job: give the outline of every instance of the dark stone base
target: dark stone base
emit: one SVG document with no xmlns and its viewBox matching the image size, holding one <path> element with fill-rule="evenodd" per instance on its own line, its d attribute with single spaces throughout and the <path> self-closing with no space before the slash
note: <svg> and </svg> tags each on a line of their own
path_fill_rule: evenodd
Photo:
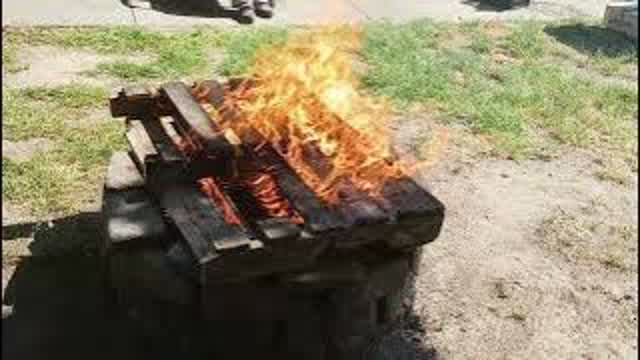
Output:
<svg viewBox="0 0 640 360">
<path fill-rule="evenodd" d="M 117 155 L 112 162 L 105 187 L 103 211 L 106 235 L 102 247 L 104 278 L 114 315 L 124 315 L 149 341 L 150 348 L 162 355 L 173 354 L 192 358 L 239 359 L 259 358 L 321 360 L 356 359 L 382 335 L 404 320 L 413 304 L 413 283 L 422 248 L 401 251 L 385 248 L 337 250 L 322 256 L 311 268 L 295 273 L 278 273 L 232 283 L 204 283 L 190 271 L 190 265 L 173 233 L 163 223 L 161 211 L 155 207 L 137 181 L 126 182 L 127 157 Z M 122 177 L 116 188 L 110 179 L 114 176 Z"/>
<path fill-rule="evenodd" d="M 360 283 L 327 289 L 316 289 L 282 283 L 277 276 L 257 279 L 247 283 L 212 286 L 205 289 L 188 279 L 177 276 L 161 252 L 142 249 L 110 254 L 107 279 L 116 313 L 126 316 L 150 341 L 151 346 L 158 350 L 196 356 L 213 356 L 217 359 L 237 359 L 270 356 L 288 359 L 354 359 L 381 336 L 405 319 L 412 305 L 414 266 L 420 252 L 395 257 L 367 268 L 368 278 Z"/>
</svg>

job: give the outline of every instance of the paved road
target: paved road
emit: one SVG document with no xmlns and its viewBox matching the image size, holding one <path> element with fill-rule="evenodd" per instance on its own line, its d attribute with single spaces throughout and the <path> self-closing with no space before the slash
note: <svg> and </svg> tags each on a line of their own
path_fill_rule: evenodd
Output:
<svg viewBox="0 0 640 360">
<path fill-rule="evenodd" d="M 270 22 L 296 24 L 312 24 L 334 22 L 355 22 L 370 19 L 388 18 L 394 21 L 404 21 L 421 17 L 452 20 L 483 18 L 526 18 L 530 17 L 553 18 L 584 16 L 602 17 L 607 0 L 533 0 L 529 7 L 515 10 L 501 11 L 479 4 L 477 0 L 407 0 L 403 1 L 375 0 L 278 0 L 278 15 Z M 204 24 L 236 24 L 228 18 L 229 14 L 213 10 L 211 5 L 214 0 L 128 0 L 133 2 L 127 6 L 127 0 L 2 0 L 3 26 L 10 25 L 117 25 L 136 24 L 157 26 L 166 25 L 170 26 Z"/>
</svg>

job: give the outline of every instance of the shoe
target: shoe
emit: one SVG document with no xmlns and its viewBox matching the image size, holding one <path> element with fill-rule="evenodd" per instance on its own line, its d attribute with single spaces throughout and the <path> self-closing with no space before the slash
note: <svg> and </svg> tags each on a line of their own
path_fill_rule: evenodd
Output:
<svg viewBox="0 0 640 360">
<path fill-rule="evenodd" d="M 234 18 L 238 23 L 243 24 L 253 24 L 254 20 L 251 7 L 248 2 L 249 1 L 243 0 L 234 0 L 232 3 L 232 7 L 236 9 L 236 13 Z"/>
<path fill-rule="evenodd" d="M 235 16 L 235 20 L 239 23 L 248 25 L 253 23 L 254 19 L 252 11 L 250 7 L 245 7 L 247 8 L 242 8 L 237 10 L 237 12 Z"/>
<path fill-rule="evenodd" d="M 273 2 L 268 0 L 254 0 L 254 9 L 255 13 L 258 17 L 265 18 L 272 18 L 274 13 L 274 9 Z"/>
</svg>

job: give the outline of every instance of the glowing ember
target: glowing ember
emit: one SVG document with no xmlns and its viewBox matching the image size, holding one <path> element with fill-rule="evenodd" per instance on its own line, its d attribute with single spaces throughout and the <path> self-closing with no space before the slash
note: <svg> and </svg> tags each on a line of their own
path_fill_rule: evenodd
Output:
<svg viewBox="0 0 640 360">
<path fill-rule="evenodd" d="M 219 187 L 213 178 L 205 178 L 198 181 L 201 189 L 218 208 L 222 210 L 225 221 L 230 224 L 241 225 L 242 221 L 238 217 L 235 211 L 232 206 L 228 203 L 224 195 Z"/>
<path fill-rule="evenodd" d="M 230 124 L 242 137 L 246 125 L 258 131 L 277 151 L 320 198 L 331 204 L 342 198 L 341 189 L 349 188 L 375 196 L 379 195 L 386 181 L 404 176 L 406 172 L 398 161 L 393 161 L 386 122 L 391 118 L 390 105 L 358 92 L 359 84 L 352 70 L 353 53 L 359 46 L 360 33 L 351 29 L 341 28 L 293 35 L 285 45 L 264 49 L 258 53 L 250 75 L 256 84 L 234 89 L 226 99 L 227 105 L 239 108 L 242 113 L 242 122 Z"/>
<path fill-rule="evenodd" d="M 248 177 L 244 182 L 252 196 L 256 199 L 258 205 L 268 217 L 277 218 L 288 218 L 294 223 L 301 224 L 304 222 L 302 218 L 293 208 L 287 200 L 282 194 L 273 175 L 268 172 L 256 173 Z"/>
</svg>

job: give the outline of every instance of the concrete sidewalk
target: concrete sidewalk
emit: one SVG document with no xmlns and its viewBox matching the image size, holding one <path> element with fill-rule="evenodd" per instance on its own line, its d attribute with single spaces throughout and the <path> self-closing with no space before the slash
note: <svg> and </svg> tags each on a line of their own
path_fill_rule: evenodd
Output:
<svg viewBox="0 0 640 360">
<path fill-rule="evenodd" d="M 582 16 L 602 17 L 606 4 L 606 0 L 533 0 L 528 8 L 500 11 L 478 3 L 478 0 L 412 0 L 400 1 L 378 0 L 278 0 L 276 17 L 269 22 L 281 24 L 312 24 L 338 22 L 357 22 L 365 20 L 386 18 L 396 22 L 426 17 L 442 20 L 536 18 L 551 19 Z M 212 10 L 213 0 L 131 0 L 130 4 L 125 0 L 2 0 L 3 26 L 46 25 L 129 25 L 136 24 L 154 26 L 172 26 L 206 24 L 236 24 L 236 22 Z"/>
</svg>

